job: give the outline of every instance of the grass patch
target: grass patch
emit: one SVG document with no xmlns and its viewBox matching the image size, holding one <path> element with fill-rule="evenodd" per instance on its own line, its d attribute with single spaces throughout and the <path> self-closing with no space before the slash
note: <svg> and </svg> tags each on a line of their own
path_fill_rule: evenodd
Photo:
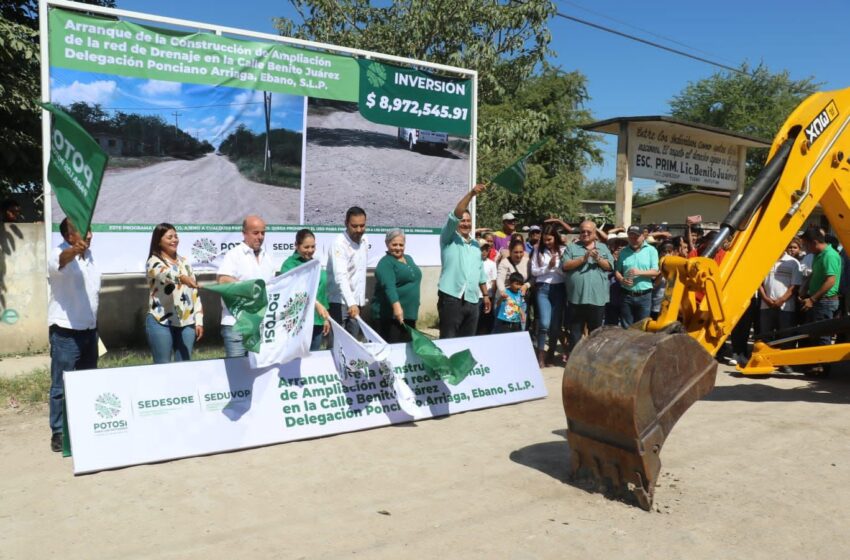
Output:
<svg viewBox="0 0 850 560">
<path fill-rule="evenodd" d="M 0 378 L 0 406 L 5 406 L 14 398 L 21 406 L 40 404 L 48 402 L 51 379 L 49 368 L 38 368 L 28 373 L 8 378 Z M 98 369 L 146 365 L 154 364 L 149 350 L 123 349 L 115 351 L 111 351 L 98 360 Z M 193 353 L 193 361 L 217 359 L 224 358 L 224 346 L 209 346 L 197 349 Z"/>
<path fill-rule="evenodd" d="M 235 161 L 240 173 L 245 177 L 251 181 L 264 184 L 289 188 L 300 188 L 301 182 L 301 172 L 300 167 L 291 165 L 279 164 L 273 164 L 271 173 L 267 174 L 263 169 L 263 162 L 247 158 L 243 158 Z"/>
<path fill-rule="evenodd" d="M 112 156 L 109 158 L 108 169 L 133 169 L 142 168 L 169 161 L 174 161 L 173 157 L 157 156 L 125 157 L 120 156 Z"/>
<path fill-rule="evenodd" d="M 152 356 L 149 350 L 135 349 L 121 349 L 117 350 L 111 350 L 105 355 L 98 360 L 98 369 L 124 367 L 146 365 L 152 365 L 153 361 Z M 193 350 L 192 357 L 192 361 L 216 359 L 224 358 L 224 346 L 204 346 Z"/>
<path fill-rule="evenodd" d="M 29 373 L 9 378 L 0 378 L 0 405 L 5 406 L 12 400 L 16 400 L 21 405 L 31 405 L 47 402 L 51 383 L 51 376 L 48 368 L 39 368 Z"/>
</svg>

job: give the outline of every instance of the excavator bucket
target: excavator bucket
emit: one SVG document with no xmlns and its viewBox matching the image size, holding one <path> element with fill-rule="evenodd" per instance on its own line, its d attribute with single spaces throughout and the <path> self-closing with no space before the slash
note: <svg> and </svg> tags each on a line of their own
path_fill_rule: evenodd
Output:
<svg viewBox="0 0 850 560">
<path fill-rule="evenodd" d="M 568 423 L 567 436 L 570 448 L 572 479 L 578 482 L 592 482 L 593 488 L 636 503 L 645 510 L 651 509 L 655 487 L 661 467 L 660 452 L 666 438 L 681 415 L 695 402 L 713 389 L 717 366 L 712 356 L 693 338 L 686 334 L 662 334 L 613 327 L 598 329 L 580 342 L 570 356 L 563 378 L 563 401 Z"/>
</svg>

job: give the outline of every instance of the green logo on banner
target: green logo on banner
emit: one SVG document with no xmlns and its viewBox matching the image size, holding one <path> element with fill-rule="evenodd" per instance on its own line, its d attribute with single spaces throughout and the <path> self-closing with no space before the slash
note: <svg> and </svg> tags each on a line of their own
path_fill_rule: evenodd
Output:
<svg viewBox="0 0 850 560">
<path fill-rule="evenodd" d="M 114 393 L 103 393 L 96 398 L 95 403 L 95 411 L 102 419 L 110 419 L 115 417 L 121 412 L 121 401 Z"/>
<path fill-rule="evenodd" d="M 359 111 L 364 118 L 376 123 L 452 134 L 458 136 L 470 136 L 473 81 L 443 77 L 409 68 L 403 68 L 360 58 Z"/>
<path fill-rule="evenodd" d="M 372 62 L 368 67 L 366 74 L 369 82 L 373 87 L 378 88 L 383 87 L 386 81 L 387 74 L 382 65 L 376 62 Z"/>
</svg>

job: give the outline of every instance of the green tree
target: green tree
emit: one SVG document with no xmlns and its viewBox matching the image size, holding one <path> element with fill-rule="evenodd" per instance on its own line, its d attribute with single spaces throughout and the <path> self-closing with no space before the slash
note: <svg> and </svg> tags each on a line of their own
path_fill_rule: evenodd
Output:
<svg viewBox="0 0 850 560">
<path fill-rule="evenodd" d="M 494 185 L 480 197 L 477 219 L 482 226 L 493 227 L 500 225 L 501 214 L 509 210 L 516 212 L 525 223 L 536 222 L 552 215 L 566 219 L 575 219 L 580 211 L 581 187 L 584 181 L 582 171 L 588 164 L 601 161 L 594 137 L 578 126 L 591 120 L 589 112 L 582 107 L 588 98 L 584 76 L 577 72 L 565 73 L 550 67 L 545 67 L 540 74 L 527 78 L 513 96 L 498 104 L 480 105 L 478 180 L 488 180 L 516 159 L 531 143 L 540 138 L 552 139 L 531 157 L 527 166 L 528 176 L 523 194 L 515 195 Z"/>
<path fill-rule="evenodd" d="M 726 129 L 740 133 L 771 140 L 792 111 L 802 100 L 819 89 L 820 85 L 810 77 L 800 80 L 791 79 L 788 70 L 772 74 L 762 63 L 754 69 L 743 63 L 740 69 L 745 73 L 719 72 L 709 77 L 689 84 L 670 101 L 672 117 Z M 747 184 L 751 183 L 764 166 L 767 154 L 767 149 L 749 149 L 746 164 Z M 672 186 L 664 190 L 668 194 L 680 193 L 679 187 Z"/>
<path fill-rule="evenodd" d="M 590 200 L 614 201 L 616 194 L 616 185 L 614 179 L 593 179 L 588 181 L 583 185 L 581 195 L 583 199 Z"/>
<path fill-rule="evenodd" d="M 557 9 L 550 0 L 503 1 L 497 0 L 397 0 L 384 7 L 373 6 L 368 0 L 290 0 L 303 21 L 299 23 L 279 17 L 274 22 L 282 35 L 312 40 L 477 70 L 480 74 L 479 97 L 485 103 L 496 102 L 517 89 L 525 78 L 544 60 L 551 38 L 547 23 Z"/>
<path fill-rule="evenodd" d="M 12 194 L 34 197 L 41 193 L 42 166 L 40 109 L 37 103 L 40 99 L 40 72 L 37 0 L 0 0 L 0 154 L 0 198 Z M 115 0 L 81 0 L 85 3 L 113 7 Z"/>
<path fill-rule="evenodd" d="M 372 6 L 367 0 L 293 0 L 303 20 L 300 24 L 284 19 L 276 19 L 277 28 L 284 35 L 473 69 L 479 72 L 478 157 L 478 180 L 487 180 L 522 154 L 533 142 L 545 137 L 554 139 L 529 160 L 525 194 L 515 195 L 494 186 L 481 196 L 477 205 L 479 225 L 497 226 L 502 213 L 511 210 L 519 213 L 528 222 L 552 213 L 567 217 L 576 212 L 582 167 L 599 159 L 594 137 L 576 126 L 590 121 L 590 113 L 582 106 L 588 100 L 584 76 L 576 72 L 564 73 L 545 64 L 551 38 L 547 23 L 555 12 L 555 4 L 548 0 L 506 1 L 490 0 L 398 0 L 385 7 Z"/>
</svg>

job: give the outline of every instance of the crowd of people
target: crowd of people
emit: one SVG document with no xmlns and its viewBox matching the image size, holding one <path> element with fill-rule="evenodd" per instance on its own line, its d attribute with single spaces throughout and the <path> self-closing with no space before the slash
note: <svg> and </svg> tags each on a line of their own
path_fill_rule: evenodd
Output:
<svg viewBox="0 0 850 560">
<path fill-rule="evenodd" d="M 452 338 L 482 334 L 529 331 L 539 366 L 564 364 L 582 337 L 605 324 L 624 327 L 659 314 L 666 287 L 659 260 L 668 255 L 695 257 L 714 235 L 689 221 L 685 235 L 673 237 L 663 226 L 600 229 L 589 219 L 574 227 L 555 217 L 527 227 L 527 237 L 518 232 L 518 221 L 512 213 L 502 215 L 502 230 L 473 232 L 469 205 L 487 186 L 475 185 L 450 211 L 439 237 L 441 265 L 437 297 L 440 338 Z M 419 314 L 422 272 L 406 249 L 405 231 L 395 228 L 385 234 L 386 253 L 375 267 L 374 291 L 366 298 L 368 248 L 366 211 L 356 206 L 346 212 L 343 231 L 332 241 L 320 278 L 310 350 L 329 347 L 330 317 L 356 337 L 359 333 L 358 316 L 369 301 L 371 320 L 378 333 L 391 343 L 411 341 L 407 327 L 415 328 Z M 842 272 L 850 261 L 823 230 L 811 229 L 794 239 L 760 286 L 751 306 L 731 336 L 733 363 L 747 361 L 750 330 L 763 334 L 849 312 L 843 294 L 850 290 L 848 276 Z M 64 242 L 53 249 L 48 265 L 51 294 L 48 311 L 52 382 L 50 392 L 51 449 L 61 450 L 64 395 L 63 371 L 96 368 L 98 352 L 97 320 L 100 274 L 90 247 L 92 233 L 82 236 L 66 218 L 59 227 Z M 190 262 L 178 253 L 179 237 L 176 227 L 164 222 L 153 229 L 146 267 L 149 295 L 145 332 L 154 363 L 190 360 L 195 343 L 204 336 L 203 310 L 198 281 Z M 279 267 L 265 248 L 266 223 L 254 214 L 242 221 L 242 241 L 224 254 L 217 272 L 217 283 L 273 278 L 314 259 L 317 237 L 307 228 L 295 234 L 295 251 Z M 221 332 L 226 357 L 246 356 L 247 352 L 229 309 L 222 303 Z M 724 255 L 723 248 L 714 256 L 720 263 Z M 817 342 L 828 345 L 829 336 Z"/>
</svg>

